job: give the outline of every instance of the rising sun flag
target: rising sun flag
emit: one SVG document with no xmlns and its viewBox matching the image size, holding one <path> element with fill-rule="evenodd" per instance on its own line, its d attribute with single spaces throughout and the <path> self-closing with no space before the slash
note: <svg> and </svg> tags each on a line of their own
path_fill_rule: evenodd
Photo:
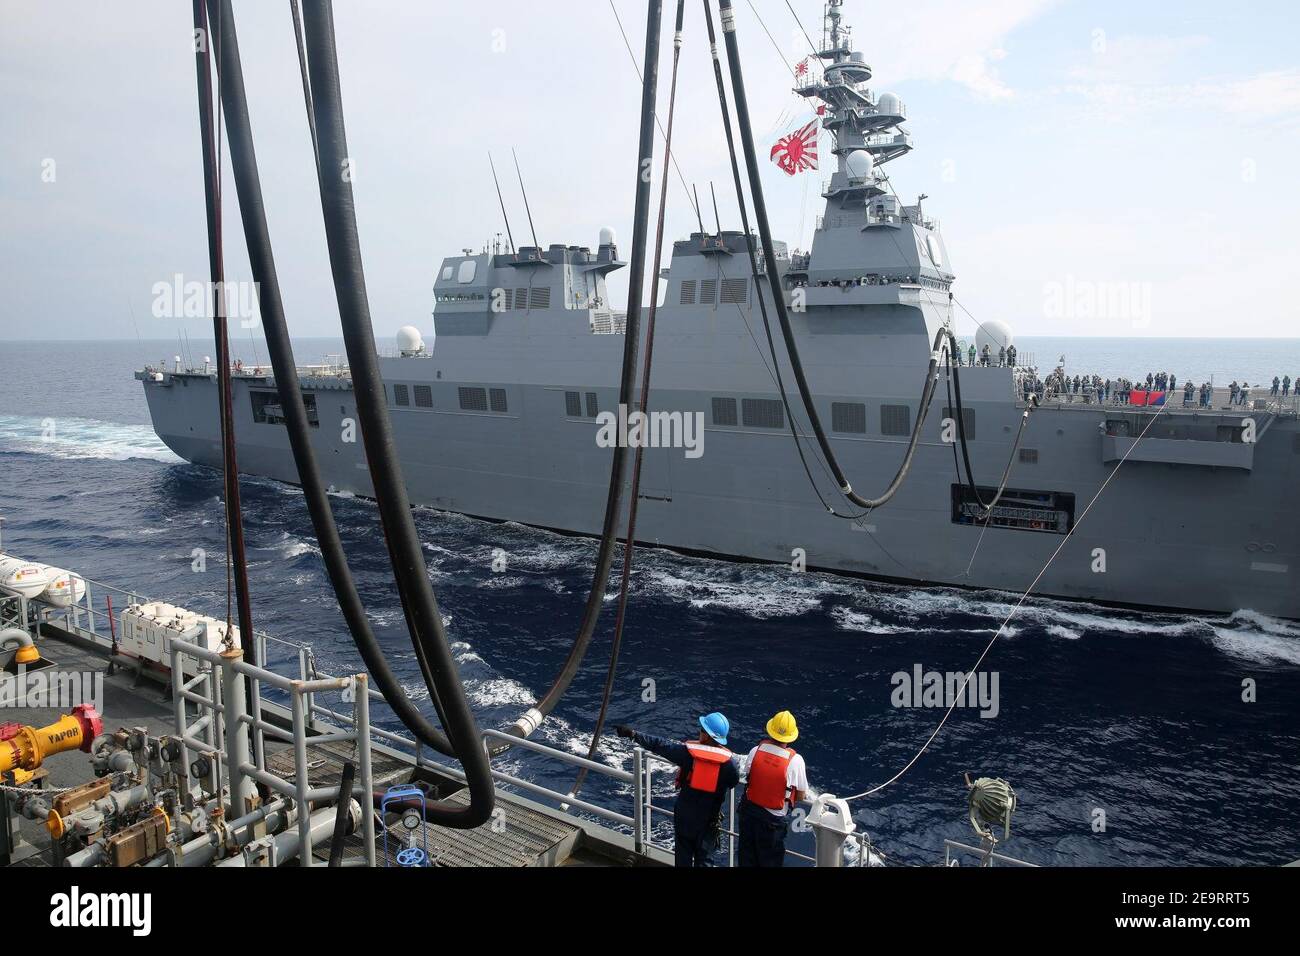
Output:
<svg viewBox="0 0 1300 956">
<path fill-rule="evenodd" d="M 798 130 L 778 140 L 771 150 L 771 160 L 791 177 L 801 172 L 818 169 L 818 138 L 820 131 L 820 118 L 812 121 Z"/>
</svg>

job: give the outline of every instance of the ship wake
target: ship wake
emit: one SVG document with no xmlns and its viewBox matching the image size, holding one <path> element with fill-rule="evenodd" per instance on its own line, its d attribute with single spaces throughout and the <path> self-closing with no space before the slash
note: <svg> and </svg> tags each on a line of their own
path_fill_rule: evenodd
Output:
<svg viewBox="0 0 1300 956">
<path fill-rule="evenodd" d="M 119 461 L 146 460 L 172 464 L 183 462 L 148 427 L 127 425 L 88 419 L 50 416 L 44 418 L 0 415 L 0 450 L 41 455 L 64 460 L 98 460 Z"/>
</svg>

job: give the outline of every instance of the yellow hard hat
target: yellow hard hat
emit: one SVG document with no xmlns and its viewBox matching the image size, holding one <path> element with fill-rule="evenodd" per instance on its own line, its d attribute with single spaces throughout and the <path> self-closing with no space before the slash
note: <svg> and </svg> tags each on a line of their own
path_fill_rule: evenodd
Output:
<svg viewBox="0 0 1300 956">
<path fill-rule="evenodd" d="M 792 743 L 798 738 L 799 732 L 794 715 L 788 711 L 784 711 L 777 714 L 769 720 L 766 726 L 766 732 L 770 738 L 781 743 Z"/>
</svg>

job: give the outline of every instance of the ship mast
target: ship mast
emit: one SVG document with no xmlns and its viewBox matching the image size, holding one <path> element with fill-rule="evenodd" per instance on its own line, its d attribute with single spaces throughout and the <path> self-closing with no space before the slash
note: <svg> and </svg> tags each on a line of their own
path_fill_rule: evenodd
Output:
<svg viewBox="0 0 1300 956">
<path fill-rule="evenodd" d="M 888 190 L 879 167 L 912 151 L 910 135 L 901 128 L 907 117 L 900 98 L 891 92 L 874 96 L 868 86 L 873 74 L 862 53 L 854 52 L 851 28 L 843 24 L 842 12 L 843 0 L 828 0 L 825 12 L 822 45 L 816 56 L 825 63 L 820 77 L 811 76 L 794 90 L 798 95 L 825 104 L 824 126 L 834 137 L 837 167 L 823 195 L 829 204 L 843 208 L 862 207 L 873 197 L 885 194 Z"/>
</svg>

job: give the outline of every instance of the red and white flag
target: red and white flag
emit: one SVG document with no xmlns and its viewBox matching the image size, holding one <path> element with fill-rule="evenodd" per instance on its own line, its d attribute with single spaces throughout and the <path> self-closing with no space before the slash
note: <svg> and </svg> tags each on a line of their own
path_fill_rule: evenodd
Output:
<svg viewBox="0 0 1300 956">
<path fill-rule="evenodd" d="M 801 172 L 818 169 L 818 138 L 820 131 L 820 119 L 816 119 L 796 131 L 780 139 L 771 149 L 771 160 L 788 175 L 794 176 Z"/>
<path fill-rule="evenodd" d="M 807 58 L 806 58 L 798 63 L 795 69 L 795 74 L 797 78 L 801 78 L 807 75 L 809 71 L 809 63 Z"/>
</svg>

